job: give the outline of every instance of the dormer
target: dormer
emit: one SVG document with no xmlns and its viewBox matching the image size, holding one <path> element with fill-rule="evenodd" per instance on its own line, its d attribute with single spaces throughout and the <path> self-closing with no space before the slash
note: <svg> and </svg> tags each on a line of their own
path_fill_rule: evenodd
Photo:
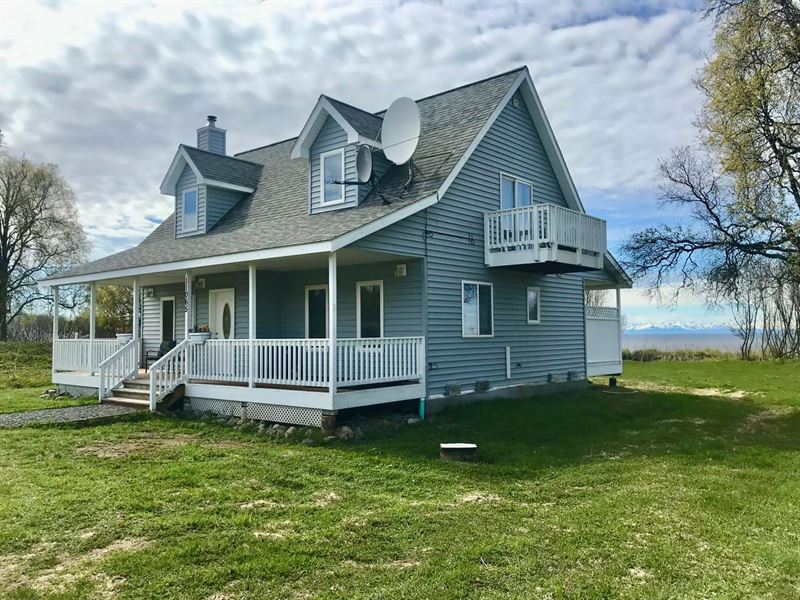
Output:
<svg viewBox="0 0 800 600">
<path fill-rule="evenodd" d="M 262 165 L 225 155 L 226 131 L 216 127 L 216 117 L 209 116 L 207 125 L 197 130 L 197 147 L 180 145 L 160 189 L 162 194 L 175 196 L 175 236 L 179 238 L 204 234 L 211 230 L 230 209 L 246 196 L 256 190 L 261 173 Z"/>
<path fill-rule="evenodd" d="M 364 186 L 342 185 L 341 181 L 356 182 L 356 157 L 359 146 L 365 145 L 374 148 L 381 148 L 378 139 L 382 122 L 381 117 L 322 95 L 319 99 L 291 151 L 291 159 L 307 159 L 309 166 L 309 211 L 313 214 L 357 206 L 365 194 Z"/>
</svg>

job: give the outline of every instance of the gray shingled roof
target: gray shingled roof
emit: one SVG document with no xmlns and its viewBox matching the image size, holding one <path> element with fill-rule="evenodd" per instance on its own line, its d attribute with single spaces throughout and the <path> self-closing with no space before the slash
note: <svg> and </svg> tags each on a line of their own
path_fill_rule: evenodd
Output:
<svg viewBox="0 0 800 600">
<path fill-rule="evenodd" d="M 406 167 L 393 167 L 382 177 L 379 188 L 394 200 L 386 206 L 372 193 L 357 207 L 316 214 L 308 213 L 308 187 L 309 167 L 307 159 L 290 159 L 290 151 L 296 138 L 238 154 L 237 159 L 263 165 L 256 191 L 239 202 L 205 235 L 174 238 L 174 212 L 136 247 L 78 266 L 54 277 L 65 277 L 257 250 L 332 240 L 427 197 L 438 190 L 519 75 L 521 68 L 487 79 L 419 100 L 422 124 L 420 141 L 413 161 L 418 171 L 412 184 L 402 198 L 398 198 L 407 176 Z"/>
<path fill-rule="evenodd" d="M 224 155 L 181 144 L 191 160 L 205 178 L 255 189 L 258 184 L 261 175 L 262 165 L 243 159 Z"/>
<path fill-rule="evenodd" d="M 370 139 L 378 141 L 383 121 L 382 117 L 345 103 L 328 96 L 325 96 L 334 107 L 353 127 L 358 133 Z"/>
</svg>

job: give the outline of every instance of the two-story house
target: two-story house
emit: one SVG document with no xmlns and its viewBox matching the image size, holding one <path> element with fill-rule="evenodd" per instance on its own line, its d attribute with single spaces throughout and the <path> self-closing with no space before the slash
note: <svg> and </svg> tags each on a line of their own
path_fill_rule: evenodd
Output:
<svg viewBox="0 0 800 600">
<path fill-rule="evenodd" d="M 395 165 L 382 153 L 383 112 L 372 113 L 321 95 L 298 137 L 228 156 L 225 132 L 212 116 L 197 132 L 197 147 L 180 145 L 162 183 L 160 192 L 174 198 L 174 212 L 137 246 L 53 276 L 48 280 L 57 301 L 59 285 L 89 284 L 93 315 L 96 284 L 131 285 L 135 309 L 132 334 L 113 340 L 89 339 L 58 339 L 58 301 L 54 310 L 53 381 L 60 385 L 97 389 L 101 401 L 125 401 L 155 410 L 164 399 L 180 391 L 194 409 L 316 426 L 342 409 L 416 399 L 422 411 L 469 398 L 511 394 L 585 383 L 587 376 L 621 372 L 619 308 L 585 307 L 585 288 L 628 288 L 630 280 L 606 249 L 606 222 L 586 215 L 526 67 L 417 100 L 422 130 L 410 165 Z M 365 146 L 373 159 L 371 183 L 357 186 L 356 157 Z M 145 360 L 161 349 L 155 363 Z"/>
</svg>

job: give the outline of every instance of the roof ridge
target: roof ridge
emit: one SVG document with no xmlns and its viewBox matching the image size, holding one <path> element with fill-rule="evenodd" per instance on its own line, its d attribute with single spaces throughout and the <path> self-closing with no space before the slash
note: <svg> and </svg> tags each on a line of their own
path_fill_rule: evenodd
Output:
<svg viewBox="0 0 800 600">
<path fill-rule="evenodd" d="M 427 100 L 472 86 L 481 84 L 491 80 L 506 76 L 512 73 L 519 72 L 528 69 L 526 64 L 504 72 L 486 77 L 482 79 L 470 82 L 417 99 L 416 102 L 421 102 Z M 324 94 L 319 94 L 329 100 L 333 100 L 349 107 L 360 111 L 371 116 L 382 118 L 380 113 L 385 113 L 389 107 L 372 113 L 353 105 Z M 235 156 L 246 153 L 264 149 L 286 142 L 297 140 L 299 136 L 289 138 L 250 149 L 237 153 Z"/>
<path fill-rule="evenodd" d="M 235 155 L 220 154 L 212 151 L 205 150 L 186 144 L 181 143 L 180 146 L 195 151 L 207 154 L 216 157 L 232 159 L 261 167 L 262 165 L 253 161 L 247 160 L 248 159 L 239 158 Z"/>
<path fill-rule="evenodd" d="M 373 113 L 354 105 L 340 100 L 331 96 L 325 94 L 321 94 L 326 98 L 350 108 L 357 110 L 369 116 L 375 117 L 378 115 L 375 113 Z"/>
</svg>

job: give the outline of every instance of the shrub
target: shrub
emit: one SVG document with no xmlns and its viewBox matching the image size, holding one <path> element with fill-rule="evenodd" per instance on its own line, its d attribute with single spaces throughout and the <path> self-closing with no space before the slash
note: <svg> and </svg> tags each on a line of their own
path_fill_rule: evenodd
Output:
<svg viewBox="0 0 800 600">
<path fill-rule="evenodd" d="M 622 354 L 623 360 L 643 362 L 660 361 L 679 361 L 686 362 L 690 361 L 711 360 L 736 359 L 739 358 L 737 354 L 709 348 L 705 349 L 689 349 L 661 350 L 654 348 L 647 348 L 633 350 L 623 349 Z"/>
</svg>

